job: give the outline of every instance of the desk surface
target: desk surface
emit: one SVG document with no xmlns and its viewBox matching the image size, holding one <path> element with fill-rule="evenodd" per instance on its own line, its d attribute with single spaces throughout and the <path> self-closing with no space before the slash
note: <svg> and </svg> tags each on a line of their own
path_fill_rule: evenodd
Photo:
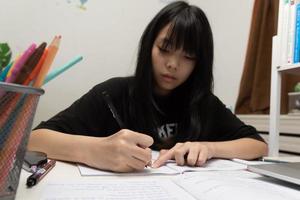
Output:
<svg viewBox="0 0 300 200">
<path fill-rule="evenodd" d="M 79 179 L 82 177 L 81 176 L 76 165 L 68 163 L 62 162 L 56 162 L 56 166 L 35 186 L 31 188 L 26 188 L 26 181 L 28 176 L 29 178 L 30 174 L 30 173 L 24 170 L 22 170 L 18 187 L 16 199 L 23 200 L 27 199 L 30 200 L 40 199 L 43 189 L 47 184 L 47 182 L 52 181 L 57 181 L 58 178 L 62 180 L 69 179 Z"/>
<path fill-rule="evenodd" d="M 81 176 L 78 168 L 76 164 L 69 163 L 57 161 L 55 166 L 37 185 L 31 188 L 26 188 L 26 181 L 28 176 L 29 178 L 30 173 L 24 170 L 22 170 L 16 197 L 16 200 L 30 200 L 41 199 L 43 191 L 49 182 L 57 182 L 60 180 L 74 181 L 74 182 L 82 180 L 88 181 L 99 180 L 111 180 L 118 179 L 121 177 L 107 176 Z M 133 179 L 133 180 L 146 178 L 142 176 L 125 176 L 121 179 L 127 178 L 125 179 Z M 154 178 L 169 179 L 170 177 L 174 177 L 174 175 L 165 175 L 161 176 L 159 175 Z M 152 178 L 155 176 L 148 176 Z"/>
<path fill-rule="evenodd" d="M 31 188 L 26 188 L 26 179 L 31 174 L 23 170 L 21 174 L 19 185 L 16 197 L 17 200 L 30 200 L 41 199 L 43 193 L 49 182 L 58 182 L 61 180 L 73 181 L 76 182 L 84 180 L 85 181 L 94 181 L 92 180 L 100 181 L 112 179 L 117 180 L 123 179 L 128 179 L 137 180 L 135 179 L 144 180 L 147 178 L 170 179 L 170 177 L 175 177 L 174 175 L 154 176 L 127 176 L 123 177 L 115 176 L 88 176 L 82 177 L 77 166 L 73 164 L 58 161 L 53 169 L 35 186 Z M 237 198 L 233 198 L 234 199 L 245 199 L 245 195 L 245 191 L 238 193 L 239 186 L 235 186 L 230 188 L 228 185 L 234 180 L 225 180 L 228 182 L 223 182 L 223 186 L 228 188 L 232 190 L 230 195 L 228 194 L 226 195 L 231 196 L 231 198 L 227 198 L 223 190 L 222 199 L 232 199 L 232 195 L 232 191 L 237 193 Z M 190 172 L 194 176 L 199 176 L 199 177 L 204 175 L 208 177 L 208 180 L 201 184 L 206 184 L 205 186 L 211 184 L 215 184 L 216 180 L 212 174 L 216 174 L 218 172 L 203 172 L 207 174 L 198 174 L 194 172 Z M 286 190 L 285 186 L 286 187 L 290 187 L 289 183 L 287 186 L 276 180 L 267 179 L 266 183 L 270 184 L 270 180 L 274 181 L 268 191 L 275 191 L 270 189 L 273 188 L 274 183 L 277 184 L 275 188 L 279 186 Z M 249 188 L 248 194 L 251 192 L 251 198 L 257 199 L 261 199 L 259 192 L 253 192 L 256 188 Z M 291 192 L 293 197 L 294 197 L 296 193 L 297 198 L 291 198 L 300 200 L 300 187 L 294 187 Z M 258 188 L 262 180 L 256 180 L 260 182 L 260 183 L 254 183 Z M 270 194 L 270 198 L 276 195 L 276 191 L 272 194 Z M 214 197 L 207 199 L 215 199 Z M 281 198 L 274 198 L 277 199 L 283 199 Z M 265 190 L 264 188 L 259 190 Z M 288 188 L 287 193 L 290 189 Z M 198 188 L 203 188 L 203 186 Z M 219 193 L 221 191 L 216 191 Z M 196 194 L 192 196 L 197 196 Z M 239 196 L 243 194 L 244 196 Z M 259 196 L 260 198 L 255 198 Z M 214 186 L 210 186 L 213 188 Z M 268 187 L 268 185 L 265 186 Z M 229 190 L 226 191 L 229 192 Z"/>
</svg>

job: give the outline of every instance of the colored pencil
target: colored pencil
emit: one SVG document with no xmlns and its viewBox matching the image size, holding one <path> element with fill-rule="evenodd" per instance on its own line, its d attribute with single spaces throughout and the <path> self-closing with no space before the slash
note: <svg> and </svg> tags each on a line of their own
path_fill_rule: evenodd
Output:
<svg viewBox="0 0 300 200">
<path fill-rule="evenodd" d="M 47 55 L 48 51 L 49 50 L 45 49 L 41 58 L 38 63 L 30 74 L 28 78 L 27 76 L 27 79 L 21 84 L 25 85 L 29 85 L 31 81 L 32 81 L 37 77 L 44 62 Z"/>
<path fill-rule="evenodd" d="M 59 47 L 61 37 L 59 36 L 55 36 L 55 37 L 51 43 L 48 48 L 48 52 L 43 65 L 38 75 L 36 80 L 33 85 L 35 87 L 41 87 L 43 84 L 45 78 L 48 72 L 55 57 Z"/>
<path fill-rule="evenodd" d="M 23 67 L 28 58 L 30 57 L 35 50 L 36 48 L 36 44 L 33 43 L 22 55 L 18 61 L 17 61 L 15 65 L 10 71 L 11 72 L 6 78 L 5 82 L 12 83 L 14 82 L 18 75 L 20 71 Z"/>
<path fill-rule="evenodd" d="M 14 82 L 17 84 L 21 84 L 27 79 L 34 68 L 38 63 L 43 54 L 44 51 L 48 43 L 44 42 L 38 46 L 30 57 L 29 57 L 20 71 L 17 77 Z"/>
<path fill-rule="evenodd" d="M 73 66 L 77 63 L 81 61 L 84 58 L 81 56 L 79 56 L 75 58 L 71 60 L 71 61 L 64 65 L 60 67 L 56 68 L 49 73 L 46 77 L 44 82 L 43 85 L 47 83 L 59 75 L 67 70 Z"/>
</svg>

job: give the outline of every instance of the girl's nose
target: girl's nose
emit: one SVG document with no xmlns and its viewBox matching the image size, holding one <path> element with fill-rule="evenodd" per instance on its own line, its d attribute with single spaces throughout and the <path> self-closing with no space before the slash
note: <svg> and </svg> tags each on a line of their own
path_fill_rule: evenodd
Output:
<svg viewBox="0 0 300 200">
<path fill-rule="evenodd" d="M 180 63 L 179 59 L 175 56 L 171 56 L 168 60 L 166 65 L 168 69 L 173 70 L 175 70 L 176 71 L 180 64 Z"/>
</svg>

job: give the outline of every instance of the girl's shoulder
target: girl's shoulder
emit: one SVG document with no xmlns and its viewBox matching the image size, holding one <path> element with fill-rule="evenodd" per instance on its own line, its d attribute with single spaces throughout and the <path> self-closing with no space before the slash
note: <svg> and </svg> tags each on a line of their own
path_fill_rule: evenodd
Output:
<svg viewBox="0 0 300 200">
<path fill-rule="evenodd" d="M 128 92 L 130 87 L 131 86 L 133 81 L 133 77 L 115 77 L 107 80 L 94 86 L 88 93 L 94 98 L 102 98 L 102 94 L 104 91 L 109 94 L 112 99 L 117 99 L 121 98 L 126 97 L 128 96 Z"/>
<path fill-rule="evenodd" d="M 99 89 L 112 89 L 116 88 L 129 86 L 133 80 L 133 77 L 116 77 L 108 79 L 103 82 L 100 83 L 95 86 L 94 87 L 94 88 Z"/>
<path fill-rule="evenodd" d="M 114 96 L 122 92 L 127 91 L 128 91 L 128 89 L 132 83 L 133 81 L 133 77 L 115 77 L 107 80 L 94 86 L 91 91 L 94 92 L 100 93 L 104 91 L 108 92 L 110 95 Z"/>
<path fill-rule="evenodd" d="M 204 101 L 211 103 L 220 103 L 221 102 L 219 98 L 214 94 L 211 92 L 207 93 L 206 93 L 203 98 Z"/>
<path fill-rule="evenodd" d="M 208 93 L 203 97 L 203 101 L 206 107 L 209 108 L 213 109 L 222 108 L 226 108 L 226 105 L 214 94 L 210 92 L 211 93 Z"/>
</svg>

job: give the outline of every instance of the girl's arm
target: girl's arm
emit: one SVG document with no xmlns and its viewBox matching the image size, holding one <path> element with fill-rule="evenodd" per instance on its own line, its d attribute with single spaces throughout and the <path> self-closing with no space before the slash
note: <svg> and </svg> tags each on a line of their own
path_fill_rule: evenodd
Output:
<svg viewBox="0 0 300 200">
<path fill-rule="evenodd" d="M 250 160 L 264 156 L 266 156 L 268 152 L 268 148 L 267 144 L 261 141 L 255 139 L 249 138 L 240 138 L 242 139 L 238 139 L 230 141 L 218 142 L 212 142 L 207 144 L 210 145 L 213 150 L 213 157 L 222 158 L 237 158 Z"/>
<path fill-rule="evenodd" d="M 243 138 L 234 140 L 221 142 L 193 142 L 177 143 L 174 147 L 167 151 L 165 150 L 161 151 L 159 158 L 154 162 L 153 167 L 158 167 L 164 164 L 167 160 L 174 159 L 178 165 L 183 165 L 185 164 L 193 166 L 200 166 L 204 164 L 208 159 L 215 158 L 223 158 L 230 159 L 234 158 L 247 159 L 253 159 L 261 157 L 267 155 L 268 148 L 266 143 L 261 141 L 249 138 Z"/>
<path fill-rule="evenodd" d="M 67 134 L 47 129 L 39 129 L 32 132 L 28 144 L 28 150 L 45 152 L 49 158 L 66 161 L 77 162 L 101 169 L 119 172 L 127 172 L 137 170 L 142 170 L 151 160 L 151 151 L 148 147 L 153 144 L 153 140 L 150 136 L 124 129 L 108 137 L 95 137 L 76 135 Z"/>
</svg>

